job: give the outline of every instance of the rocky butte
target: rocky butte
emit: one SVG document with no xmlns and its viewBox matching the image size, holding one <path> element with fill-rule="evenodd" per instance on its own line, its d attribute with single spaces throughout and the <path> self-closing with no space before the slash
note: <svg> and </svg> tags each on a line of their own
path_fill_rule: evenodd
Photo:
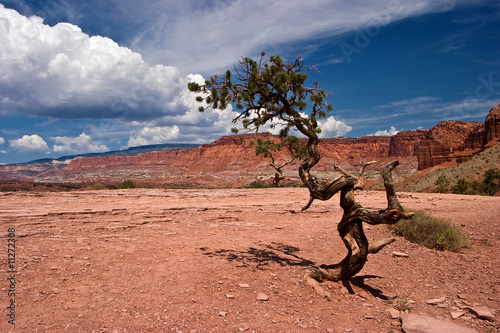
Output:
<svg viewBox="0 0 500 333">
<path fill-rule="evenodd" d="M 418 170 L 423 170 L 447 162 L 460 163 L 466 160 L 487 148 L 491 147 L 499 142 L 500 134 L 500 105 L 495 106 L 488 114 L 484 123 L 456 121 L 446 121 L 439 124 L 428 131 L 425 136 L 418 145 L 417 151 L 418 163 Z"/>
</svg>

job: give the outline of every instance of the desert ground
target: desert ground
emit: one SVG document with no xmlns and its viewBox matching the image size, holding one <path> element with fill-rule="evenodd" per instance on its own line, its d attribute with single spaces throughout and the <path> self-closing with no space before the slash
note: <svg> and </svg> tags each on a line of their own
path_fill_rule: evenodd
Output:
<svg viewBox="0 0 500 333">
<path fill-rule="evenodd" d="M 325 283 L 333 300 L 322 299 L 304 280 L 304 269 L 312 265 L 332 264 L 340 261 L 347 253 L 335 227 L 342 216 L 338 195 L 325 202 L 317 201 L 305 212 L 299 211 L 309 198 L 306 188 L 279 188 L 275 189 L 218 189 L 214 190 L 144 189 L 60 192 L 0 192 L 1 249 L 0 254 L 1 302 L 0 332 L 375 332 L 401 332 L 401 322 L 387 310 L 396 309 L 429 316 L 481 332 L 497 332 L 500 328 L 496 320 L 479 319 L 468 308 L 475 306 L 487 306 L 499 319 L 500 301 L 500 197 L 468 196 L 446 194 L 400 193 L 400 201 L 406 209 L 425 211 L 459 226 L 470 236 L 472 247 L 459 253 L 443 252 L 413 244 L 400 237 L 377 254 L 372 254 L 362 271 L 350 281 Z M 385 193 L 373 191 L 357 193 L 357 200 L 367 208 L 375 210 L 386 208 Z M 386 226 L 364 226 L 368 238 L 373 241 L 393 235 Z M 15 326 L 10 323 L 8 306 L 13 299 L 15 303 Z M 15 242 L 15 262 L 8 258 L 8 245 Z M 15 264 L 14 296 L 10 295 L 12 270 L 9 264 Z"/>
</svg>

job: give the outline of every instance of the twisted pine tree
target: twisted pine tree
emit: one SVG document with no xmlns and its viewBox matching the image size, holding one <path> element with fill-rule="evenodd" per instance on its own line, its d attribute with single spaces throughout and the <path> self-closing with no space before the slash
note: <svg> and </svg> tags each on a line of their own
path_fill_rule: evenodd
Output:
<svg viewBox="0 0 500 333">
<path fill-rule="evenodd" d="M 189 90 L 198 94 L 197 101 L 204 104 L 199 107 L 200 113 L 209 108 L 224 110 L 230 105 L 234 105 L 239 114 L 233 120 L 233 124 L 241 121 L 244 129 L 257 131 L 262 126 L 266 124 L 272 127 L 284 124 L 286 130 L 295 129 L 306 137 L 308 157 L 303 160 L 299 167 L 299 174 L 302 181 L 309 190 L 310 200 L 302 210 L 308 209 L 314 199 L 327 200 L 340 191 L 340 204 L 345 212 L 338 226 L 338 231 L 348 251 L 347 256 L 337 265 L 325 265 L 308 269 L 306 275 L 309 282 L 321 295 L 328 297 L 328 293 L 322 287 L 320 283 L 327 280 L 334 281 L 350 278 L 362 269 L 369 253 L 375 253 L 395 240 L 391 239 L 382 240 L 370 246 L 363 231 L 362 222 L 373 224 L 393 224 L 400 220 L 410 218 L 414 213 L 405 213 L 398 201 L 392 182 L 392 171 L 399 162 L 394 162 L 385 167 L 382 174 L 386 191 L 388 203 L 387 209 L 379 211 L 370 211 L 363 208 L 354 198 L 354 189 L 360 187 L 364 181 L 363 169 L 372 162 L 365 163 L 362 167 L 359 178 L 352 175 L 337 167 L 336 168 L 342 175 L 321 185 L 311 174 L 311 170 L 319 161 L 321 157 L 318 148 L 320 129 L 318 125 L 318 119 L 326 117 L 333 107 L 325 101 L 331 95 L 320 89 L 317 81 L 311 86 L 306 86 L 309 71 L 317 71 L 316 67 L 308 66 L 299 58 L 290 63 L 285 63 L 281 57 L 275 55 L 266 60 L 263 52 L 260 59 L 242 58 L 234 68 L 234 74 L 228 69 L 224 75 L 214 75 L 202 85 L 192 82 L 188 84 Z"/>
</svg>

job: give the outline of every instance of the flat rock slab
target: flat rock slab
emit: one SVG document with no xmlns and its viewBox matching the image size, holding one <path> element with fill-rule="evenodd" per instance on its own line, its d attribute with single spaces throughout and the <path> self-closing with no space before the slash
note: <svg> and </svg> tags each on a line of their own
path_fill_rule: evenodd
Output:
<svg viewBox="0 0 500 333">
<path fill-rule="evenodd" d="M 408 333 L 441 333 L 445 332 L 462 333 L 479 333 L 473 329 L 468 328 L 460 326 L 456 324 L 443 321 L 431 317 L 420 315 L 402 313 L 401 316 L 403 332 Z"/>
<path fill-rule="evenodd" d="M 470 311 L 479 318 L 482 319 L 490 320 L 491 321 L 495 321 L 495 317 L 493 313 L 493 310 L 485 306 L 476 306 L 472 307 L 469 307 Z"/>
</svg>

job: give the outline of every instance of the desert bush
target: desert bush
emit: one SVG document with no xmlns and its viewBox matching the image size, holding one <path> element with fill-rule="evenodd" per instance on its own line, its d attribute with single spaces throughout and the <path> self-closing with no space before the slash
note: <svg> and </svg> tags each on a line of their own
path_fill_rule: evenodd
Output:
<svg viewBox="0 0 500 333">
<path fill-rule="evenodd" d="M 459 178 L 457 184 L 452 186 L 451 189 L 452 193 L 455 194 L 466 194 L 468 193 L 470 184 L 464 179 L 463 178 Z"/>
<path fill-rule="evenodd" d="M 412 310 L 411 309 L 410 303 L 406 297 L 401 297 L 395 296 L 397 297 L 391 298 L 388 301 L 388 302 L 393 305 L 394 308 L 398 310 L 403 312 L 408 311 Z"/>
<path fill-rule="evenodd" d="M 468 236 L 462 232 L 459 227 L 451 225 L 446 221 L 438 218 L 433 217 L 421 211 L 417 211 L 413 217 L 409 220 L 402 220 L 390 227 L 396 234 L 405 238 L 411 242 L 425 246 L 432 249 L 445 250 L 456 252 L 464 248 L 468 248 L 470 246 L 470 242 Z"/>
<path fill-rule="evenodd" d="M 136 188 L 136 186 L 132 180 L 126 180 L 114 188 L 119 189 L 131 189 Z"/>
<path fill-rule="evenodd" d="M 494 195 L 500 188 L 500 184 L 496 181 L 500 181 L 500 171 L 499 171 L 495 169 L 490 169 L 485 172 L 484 177 L 483 184 L 483 192 L 484 192 L 489 195 Z"/>
<path fill-rule="evenodd" d="M 440 175 L 435 183 L 435 184 L 437 187 L 437 192 L 440 193 L 444 193 L 448 192 L 450 182 L 446 177 L 445 175 Z"/>
<path fill-rule="evenodd" d="M 85 188 L 87 190 L 104 190 L 109 189 L 106 186 L 100 183 L 97 183 L 93 184 Z"/>
<path fill-rule="evenodd" d="M 269 188 L 270 186 L 269 184 L 261 180 L 254 180 L 248 185 L 244 187 L 247 188 Z"/>
</svg>

